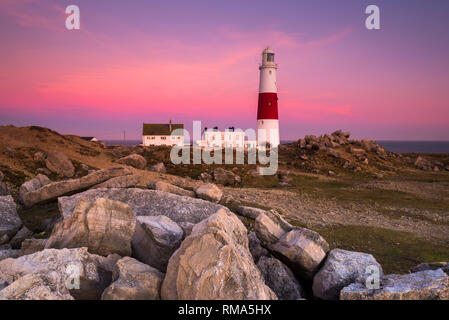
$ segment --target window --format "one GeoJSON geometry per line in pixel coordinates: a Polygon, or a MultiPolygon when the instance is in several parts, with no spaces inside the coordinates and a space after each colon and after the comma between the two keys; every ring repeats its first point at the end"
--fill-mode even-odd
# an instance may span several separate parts
{"type": "Polygon", "coordinates": [[[268,106],[272,106],[272,102],[270,102],[272,101],[268,102],[268,106]]]}
{"type": "Polygon", "coordinates": [[[165,135],[164,137],[161,137],[161,140],[166,140],[166,139],[165,135]]]}
{"type": "Polygon", "coordinates": [[[270,62],[274,62],[274,53],[268,53],[267,56],[267,61],[270,62]]]}

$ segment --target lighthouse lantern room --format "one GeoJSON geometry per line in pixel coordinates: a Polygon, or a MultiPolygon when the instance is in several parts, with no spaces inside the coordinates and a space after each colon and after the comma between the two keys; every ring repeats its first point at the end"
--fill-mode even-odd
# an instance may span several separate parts
{"type": "Polygon", "coordinates": [[[264,146],[277,147],[280,143],[279,132],[278,109],[278,102],[276,80],[276,75],[277,65],[274,61],[275,52],[268,47],[262,52],[262,63],[259,67],[260,73],[259,94],[258,101],[257,126],[258,147],[266,147],[264,146]]]}

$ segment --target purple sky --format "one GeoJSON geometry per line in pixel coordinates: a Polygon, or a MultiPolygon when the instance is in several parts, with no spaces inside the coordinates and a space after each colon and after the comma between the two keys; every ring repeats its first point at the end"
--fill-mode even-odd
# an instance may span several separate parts
{"type": "Polygon", "coordinates": [[[288,1],[184,1],[42,0],[3,0],[0,4],[0,125],[42,125],[61,132],[109,139],[120,138],[125,129],[129,139],[140,137],[142,123],[181,122],[189,129],[193,120],[201,120],[205,126],[253,128],[256,122],[260,53],[268,44],[274,49],[279,66],[278,75],[280,131],[282,140],[295,139],[309,133],[320,134],[341,128],[352,132],[354,137],[384,140],[449,140],[449,1],[402,0],[288,1]],[[78,5],[81,12],[81,31],[65,30],[65,7],[70,4],[78,5]],[[370,4],[379,5],[381,12],[381,30],[368,31],[365,27],[365,8],[370,4]]]}

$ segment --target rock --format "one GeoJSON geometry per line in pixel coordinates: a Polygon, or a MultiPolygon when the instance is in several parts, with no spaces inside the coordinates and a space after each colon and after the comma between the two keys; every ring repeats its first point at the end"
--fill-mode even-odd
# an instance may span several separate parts
{"type": "Polygon", "coordinates": [[[215,183],[220,184],[224,186],[231,185],[231,186],[239,184],[241,180],[240,176],[237,175],[231,171],[226,170],[222,168],[216,168],[212,173],[215,183]]]}
{"type": "Polygon", "coordinates": [[[254,262],[257,263],[262,256],[269,256],[269,252],[264,248],[261,246],[261,242],[260,241],[255,233],[256,232],[251,232],[248,234],[249,248],[249,249],[253,257],[254,262]]]}
{"type": "Polygon", "coordinates": [[[239,206],[237,209],[237,213],[242,216],[255,220],[261,213],[266,213],[266,210],[261,209],[252,207],[244,206],[239,206]]]}
{"type": "Polygon", "coordinates": [[[97,185],[94,186],[90,189],[111,188],[126,188],[133,187],[139,184],[141,179],[141,176],[137,174],[130,174],[132,175],[127,175],[115,177],[97,185]]]}
{"type": "Polygon", "coordinates": [[[198,179],[203,181],[206,182],[212,182],[213,178],[209,173],[204,172],[202,173],[198,176],[198,179]]]}
{"type": "Polygon", "coordinates": [[[136,230],[132,238],[132,247],[134,256],[141,261],[163,272],[165,272],[170,258],[176,249],[180,246],[184,233],[180,226],[166,216],[139,216],[137,220],[136,230]]]}
{"type": "Polygon", "coordinates": [[[117,262],[114,269],[113,276],[113,283],[102,293],[102,300],[160,300],[160,290],[164,276],[165,275],[154,268],[129,257],[125,257],[117,262]]]}
{"type": "MultiPolygon", "coordinates": [[[[6,287],[9,285],[4,281],[5,280],[0,279],[0,291],[6,287]]],[[[1,297],[0,299],[1,301],[1,297]]]]}
{"type": "Polygon", "coordinates": [[[105,256],[111,254],[115,253],[122,256],[127,256],[131,255],[131,239],[135,231],[136,217],[130,206],[122,202],[100,198],[93,203],[83,199],[78,203],[72,215],[59,222],[55,225],[51,234],[46,243],[45,248],[70,248],[87,247],[89,252],[105,256]]]}
{"type": "Polygon", "coordinates": [[[0,182],[4,180],[4,176],[3,172],[0,171],[0,182]]]}
{"type": "Polygon", "coordinates": [[[85,164],[81,164],[80,167],[82,171],[87,172],[89,171],[89,166],[88,166],[85,164]]]}
{"type": "Polygon", "coordinates": [[[34,153],[33,157],[34,161],[40,162],[44,162],[46,159],[46,157],[44,153],[39,151],[35,153],[34,153]]]}
{"type": "Polygon", "coordinates": [[[211,202],[218,203],[221,199],[223,195],[222,191],[214,184],[208,183],[209,184],[204,184],[199,187],[195,190],[195,193],[197,197],[211,202]]]}
{"type": "Polygon", "coordinates": [[[10,244],[13,249],[20,249],[23,241],[26,239],[30,238],[33,236],[33,232],[24,226],[17,232],[17,234],[10,240],[10,244]]]}
{"type": "Polygon", "coordinates": [[[6,299],[7,300],[73,300],[73,297],[68,292],[68,290],[63,290],[54,283],[54,280],[42,274],[37,275],[35,274],[28,274],[18,279],[4,289],[0,291],[0,300],[6,299]]]}
{"type": "Polygon", "coordinates": [[[146,168],[147,164],[147,162],[145,158],[140,155],[134,153],[125,157],[121,158],[118,161],[117,159],[117,163],[123,164],[134,167],[134,168],[138,169],[143,170],[146,168]]]}
{"type": "Polygon", "coordinates": [[[195,193],[193,191],[184,189],[166,182],[160,181],[156,182],[152,182],[148,183],[147,187],[150,189],[158,190],[160,191],[172,193],[177,195],[190,197],[194,198],[195,197],[195,193]]]}
{"type": "Polygon", "coordinates": [[[328,148],[327,151],[328,154],[336,158],[341,158],[343,157],[341,153],[331,148],[328,148]]]}
{"type": "Polygon", "coordinates": [[[269,211],[265,214],[260,214],[255,222],[254,228],[258,237],[263,245],[272,253],[299,274],[305,278],[312,279],[329,250],[329,244],[317,233],[306,228],[293,227],[274,211],[269,211]]]}
{"type": "Polygon", "coordinates": [[[431,169],[431,165],[430,161],[427,160],[420,156],[418,156],[414,163],[414,164],[418,169],[425,170],[429,170],[431,169]]]}
{"type": "Polygon", "coordinates": [[[166,173],[166,169],[164,163],[160,162],[161,163],[158,163],[150,167],[150,170],[155,172],[162,173],[166,173]]]}
{"type": "Polygon", "coordinates": [[[420,272],[418,271],[433,270],[441,269],[447,274],[449,274],[449,262],[435,262],[431,263],[422,263],[414,267],[410,270],[411,273],[420,272]]]}
{"type": "Polygon", "coordinates": [[[385,176],[381,173],[375,173],[374,176],[374,178],[379,179],[383,179],[384,177],[385,176]]]}
{"type": "Polygon", "coordinates": [[[51,174],[52,172],[46,168],[38,168],[36,171],[40,174],[46,175],[47,176],[51,174]]]}
{"type": "Polygon", "coordinates": [[[365,284],[359,283],[354,283],[342,289],[339,296],[341,300],[449,300],[449,276],[440,269],[436,270],[428,270],[410,274],[398,275],[389,275],[382,278],[380,284],[380,289],[368,289],[365,284]]]}
{"type": "Polygon", "coordinates": [[[306,135],[304,138],[306,142],[307,145],[308,143],[308,145],[318,141],[318,138],[314,135],[306,135]]]}
{"type": "Polygon", "coordinates": [[[333,171],[329,170],[328,173],[329,176],[336,176],[336,173],[333,171]]]}
{"type": "Polygon", "coordinates": [[[6,234],[4,234],[4,235],[0,237],[0,246],[1,246],[9,242],[9,236],[6,234]]]}
{"type": "Polygon", "coordinates": [[[34,179],[29,180],[22,184],[19,190],[19,199],[21,203],[23,203],[25,194],[35,191],[46,185],[50,184],[52,182],[47,176],[42,174],[38,174],[34,179]]]}
{"type": "Polygon", "coordinates": [[[52,172],[58,174],[65,177],[69,178],[73,177],[75,173],[75,169],[72,163],[68,157],[63,153],[61,152],[56,151],[54,152],[50,152],[48,155],[46,161],[45,159],[46,167],[52,172]]]}
{"type": "Polygon", "coordinates": [[[439,167],[435,166],[433,169],[434,172],[439,172],[439,170],[440,172],[439,167]]]}
{"type": "Polygon", "coordinates": [[[274,258],[262,256],[259,260],[257,264],[258,269],[260,270],[265,280],[266,285],[271,288],[280,300],[294,300],[301,299],[304,295],[303,291],[301,286],[290,269],[280,261],[274,258]]]}
{"type": "Polygon", "coordinates": [[[0,196],[0,237],[6,234],[10,237],[14,236],[21,226],[22,222],[16,210],[16,205],[12,197],[13,196],[0,196]]]}
{"type": "Polygon", "coordinates": [[[0,261],[0,279],[8,283],[13,283],[15,280],[27,275],[41,275],[46,277],[46,285],[51,284],[55,291],[65,294],[69,294],[76,299],[84,300],[99,299],[105,287],[110,283],[111,277],[111,273],[107,271],[106,264],[107,258],[88,253],[87,248],[78,248],[76,249],[49,249],[14,259],[7,259],[0,261]],[[71,289],[67,289],[67,284],[72,285],[71,289]],[[76,279],[79,279],[79,288],[78,288],[76,279]]]}
{"type": "Polygon", "coordinates": [[[171,300],[184,299],[201,300],[205,299],[216,300],[221,299],[244,300],[248,299],[255,300],[276,299],[276,295],[265,285],[262,275],[255,265],[248,248],[247,230],[239,219],[233,214],[225,209],[219,211],[195,226],[191,234],[182,243],[180,247],[170,259],[161,292],[162,299],[171,300]]]}
{"type": "Polygon", "coordinates": [[[46,239],[38,239],[33,238],[29,239],[26,239],[22,242],[20,251],[19,256],[23,256],[35,253],[41,251],[45,249],[46,241],[46,239]]]}
{"type": "Polygon", "coordinates": [[[30,207],[36,204],[52,200],[69,193],[78,192],[86,189],[115,177],[130,174],[129,169],[118,167],[110,167],[112,168],[103,169],[87,175],[78,179],[73,179],[50,183],[37,190],[26,193],[23,196],[23,202],[26,207],[30,207]]]}
{"type": "Polygon", "coordinates": [[[448,165],[445,167],[446,171],[449,171],[449,165],[448,165]]]}
{"type": "Polygon", "coordinates": [[[306,144],[307,144],[305,139],[300,139],[299,138],[298,143],[299,148],[304,149],[306,148],[306,144]]]}
{"type": "Polygon", "coordinates": [[[355,282],[366,284],[366,278],[372,274],[370,272],[366,273],[367,267],[372,266],[378,268],[380,277],[382,274],[382,267],[371,254],[348,251],[340,249],[335,249],[330,251],[326,260],[323,266],[314,277],[313,282],[313,292],[316,297],[326,300],[338,300],[341,289],[355,282]]]}
{"type": "Polygon", "coordinates": [[[362,155],[366,153],[365,149],[351,147],[350,149],[349,147],[349,151],[354,154],[358,155],[362,155]]]}
{"type": "Polygon", "coordinates": [[[0,247],[0,261],[3,260],[10,258],[17,258],[19,255],[19,250],[15,250],[8,246],[0,247]]]}
{"type": "Polygon", "coordinates": [[[3,155],[4,154],[11,158],[15,157],[16,153],[16,150],[15,149],[8,146],[7,145],[3,151],[3,155]]]}
{"type": "Polygon", "coordinates": [[[6,185],[3,181],[0,181],[0,196],[7,196],[9,194],[8,189],[6,185]]]}
{"type": "Polygon", "coordinates": [[[126,203],[132,208],[136,216],[156,216],[163,215],[168,217],[177,223],[188,222],[195,224],[215,213],[219,209],[225,207],[203,200],[180,196],[169,193],[153,190],[147,190],[135,188],[123,189],[102,189],[90,190],[71,196],[58,198],[59,208],[63,217],[71,216],[75,206],[82,198],[92,202],[99,198],[105,198],[126,203]]]}

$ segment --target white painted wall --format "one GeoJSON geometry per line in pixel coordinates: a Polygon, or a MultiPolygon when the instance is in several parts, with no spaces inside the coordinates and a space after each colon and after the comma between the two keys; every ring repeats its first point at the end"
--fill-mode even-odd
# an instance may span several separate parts
{"type": "Polygon", "coordinates": [[[182,136],[173,136],[169,135],[165,136],[161,135],[148,135],[142,137],[143,145],[146,146],[152,146],[150,145],[159,146],[163,145],[172,146],[176,145],[180,146],[183,146],[184,142],[184,137],[182,136]]]}
{"type": "Polygon", "coordinates": [[[270,143],[272,147],[276,147],[280,145],[279,128],[279,120],[267,119],[262,119],[257,121],[257,140],[259,146],[264,146],[266,142],[270,143]]]}

